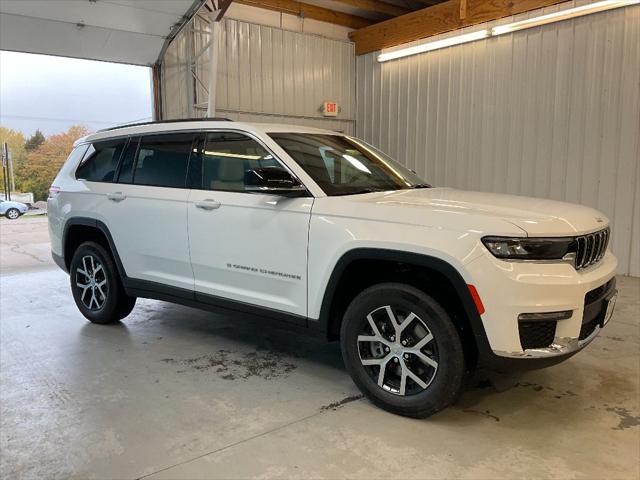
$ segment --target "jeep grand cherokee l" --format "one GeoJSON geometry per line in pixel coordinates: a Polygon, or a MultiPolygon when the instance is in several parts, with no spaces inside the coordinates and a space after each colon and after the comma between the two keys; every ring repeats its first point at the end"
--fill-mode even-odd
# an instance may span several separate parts
{"type": "Polygon", "coordinates": [[[468,373],[480,368],[499,370],[545,366],[567,358],[589,344],[610,318],[616,294],[614,273],[618,262],[609,250],[610,224],[603,214],[590,208],[547,200],[431,187],[418,176],[373,147],[351,136],[303,127],[204,120],[131,125],[103,131],[78,140],[51,188],[48,209],[53,258],[68,273],[75,303],[85,317],[95,323],[116,322],[130,314],[138,297],[153,298],[206,309],[224,309],[287,322],[340,340],[344,362],[356,385],[376,404],[392,412],[415,417],[429,416],[456,401],[468,373]]]}

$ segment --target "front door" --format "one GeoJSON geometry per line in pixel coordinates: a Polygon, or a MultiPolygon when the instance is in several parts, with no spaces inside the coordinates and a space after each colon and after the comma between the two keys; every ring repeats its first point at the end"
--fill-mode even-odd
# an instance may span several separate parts
{"type": "Polygon", "coordinates": [[[190,173],[192,188],[188,202],[188,223],[191,260],[195,281],[196,296],[202,300],[230,299],[244,304],[262,307],[303,317],[307,316],[307,247],[312,198],[289,198],[267,194],[245,192],[244,176],[247,169],[283,166],[260,142],[244,134],[233,132],[208,132],[198,148],[198,161],[192,161],[190,173]]]}

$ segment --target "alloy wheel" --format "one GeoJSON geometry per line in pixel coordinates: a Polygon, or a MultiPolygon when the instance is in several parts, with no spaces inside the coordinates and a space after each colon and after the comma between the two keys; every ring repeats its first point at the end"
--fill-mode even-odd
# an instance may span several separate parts
{"type": "Polygon", "coordinates": [[[360,361],[371,378],[383,389],[396,395],[405,396],[417,394],[427,389],[437,374],[439,357],[435,338],[423,320],[413,312],[394,309],[387,305],[377,308],[368,314],[362,330],[357,339],[360,361]]]}
{"type": "Polygon", "coordinates": [[[87,255],[82,257],[81,266],[76,269],[76,286],[82,290],[80,298],[84,306],[90,310],[100,310],[104,305],[107,299],[108,291],[108,284],[104,267],[98,258],[92,255],[87,255]]]}
{"type": "Polygon", "coordinates": [[[6,214],[8,218],[13,220],[18,218],[19,216],[19,211],[13,208],[11,209],[9,209],[6,214]]]}

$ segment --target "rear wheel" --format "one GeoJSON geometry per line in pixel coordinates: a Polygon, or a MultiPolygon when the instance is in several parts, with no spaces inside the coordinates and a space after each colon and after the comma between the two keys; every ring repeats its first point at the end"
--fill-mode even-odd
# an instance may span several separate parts
{"type": "Polygon", "coordinates": [[[77,307],[88,320],[94,323],[104,324],[116,322],[129,314],[135,305],[136,298],[127,296],[122,285],[117,270],[110,254],[99,244],[92,242],[85,242],[78,247],[74,253],[70,267],[70,279],[73,296],[77,307]]]}
{"type": "Polygon", "coordinates": [[[12,220],[19,218],[20,214],[19,210],[15,208],[10,208],[5,212],[6,217],[12,220]]]}
{"type": "Polygon", "coordinates": [[[462,390],[465,370],[463,350],[459,335],[445,310],[432,298],[417,288],[397,283],[388,283],[373,286],[360,293],[352,302],[345,313],[341,330],[341,346],[346,367],[358,387],[374,403],[384,409],[398,414],[413,417],[427,417],[445,408],[455,402],[462,390]]]}

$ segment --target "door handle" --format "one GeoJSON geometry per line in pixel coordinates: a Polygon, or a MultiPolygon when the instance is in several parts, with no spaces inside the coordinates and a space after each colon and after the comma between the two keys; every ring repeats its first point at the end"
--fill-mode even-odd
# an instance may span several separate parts
{"type": "Polygon", "coordinates": [[[220,208],[221,204],[221,203],[212,199],[203,199],[205,200],[194,202],[194,203],[196,207],[201,209],[208,210],[212,210],[220,208]]]}
{"type": "Polygon", "coordinates": [[[107,196],[108,199],[117,202],[119,202],[125,199],[127,197],[121,192],[114,192],[112,193],[108,193],[107,196]]]}

